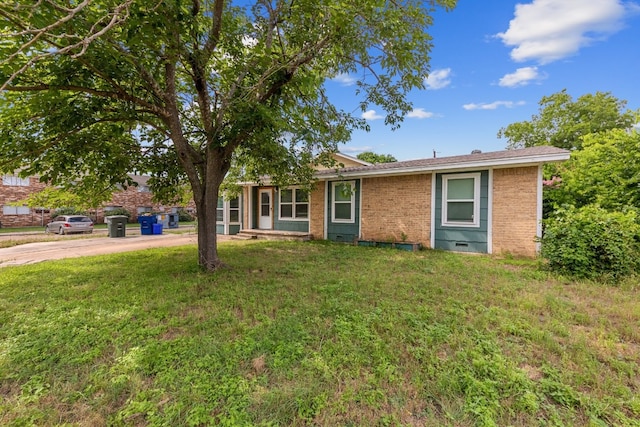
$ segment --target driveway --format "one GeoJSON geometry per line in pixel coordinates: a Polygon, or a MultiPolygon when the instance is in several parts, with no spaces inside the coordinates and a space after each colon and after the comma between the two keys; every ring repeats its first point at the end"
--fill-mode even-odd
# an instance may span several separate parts
{"type": "MultiPolygon", "coordinates": [[[[7,248],[0,248],[0,267],[30,264],[48,260],[106,254],[140,250],[144,249],[160,247],[179,246],[197,244],[197,235],[193,233],[176,234],[172,233],[166,233],[161,235],[135,235],[117,238],[99,238],[79,239],[65,238],[73,236],[63,236],[55,241],[29,243],[7,248]]],[[[230,236],[218,235],[218,242],[228,240],[230,236]]]]}

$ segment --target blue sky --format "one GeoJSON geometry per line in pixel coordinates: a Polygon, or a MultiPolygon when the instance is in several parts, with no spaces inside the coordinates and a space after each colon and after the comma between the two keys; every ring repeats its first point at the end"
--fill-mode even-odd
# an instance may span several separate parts
{"type": "MultiPolygon", "coordinates": [[[[354,133],[352,141],[339,149],[350,156],[366,151],[392,155],[401,160],[433,157],[434,149],[439,157],[469,153],[476,148],[485,152],[506,149],[506,140],[496,138],[499,129],[515,122],[531,119],[538,111],[540,98],[565,89],[575,99],[587,93],[610,92],[616,97],[628,101],[627,108],[640,109],[640,1],[604,0],[495,0],[491,1],[459,0],[457,8],[449,12],[442,10],[436,12],[434,25],[430,31],[434,45],[431,57],[431,72],[426,81],[427,90],[413,92],[410,97],[415,109],[396,132],[384,125],[383,110],[374,106],[365,113],[372,131],[354,133]]],[[[360,114],[354,86],[350,86],[350,76],[339,76],[326,84],[330,97],[342,109],[360,114]]]]}

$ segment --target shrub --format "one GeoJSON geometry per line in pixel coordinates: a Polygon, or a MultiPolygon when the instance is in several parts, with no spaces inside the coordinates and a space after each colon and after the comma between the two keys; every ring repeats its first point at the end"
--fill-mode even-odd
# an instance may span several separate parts
{"type": "Polygon", "coordinates": [[[55,210],[51,212],[51,217],[53,218],[57,216],[64,215],[88,215],[86,211],[82,210],[72,207],[63,207],[55,210]]]}
{"type": "Polygon", "coordinates": [[[190,214],[190,213],[183,209],[181,209],[177,211],[177,212],[179,216],[179,221],[182,222],[191,222],[195,220],[194,216],[190,214]]]}
{"type": "Polygon", "coordinates": [[[608,276],[614,279],[637,271],[638,265],[640,228],[636,212],[609,212],[596,205],[589,205],[579,208],[567,208],[559,210],[554,217],[544,221],[545,230],[542,241],[541,255],[548,260],[548,265],[552,270],[579,277],[590,278],[601,276],[608,276]]]}

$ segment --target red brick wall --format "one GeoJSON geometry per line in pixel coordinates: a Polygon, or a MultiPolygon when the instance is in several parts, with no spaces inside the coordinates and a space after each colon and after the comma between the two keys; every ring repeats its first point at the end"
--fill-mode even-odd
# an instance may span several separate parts
{"type": "Polygon", "coordinates": [[[539,182],[538,167],[496,169],[493,173],[493,213],[492,217],[493,227],[493,254],[505,253],[524,256],[536,256],[536,244],[535,239],[537,231],[538,221],[537,214],[538,188],[539,182]]]}
{"type": "Polygon", "coordinates": [[[30,210],[30,214],[16,215],[4,215],[2,206],[23,200],[33,193],[41,191],[46,187],[46,184],[40,182],[37,177],[29,177],[29,186],[8,186],[3,184],[2,175],[0,175],[0,223],[3,228],[31,226],[40,226],[47,223],[50,218],[49,213],[45,213],[37,212],[33,209],[30,210]]]}
{"type": "Polygon", "coordinates": [[[310,205],[309,232],[312,236],[313,239],[324,239],[324,228],[325,202],[325,181],[318,181],[310,194],[310,205]]]}
{"type": "Polygon", "coordinates": [[[392,177],[364,178],[362,182],[361,198],[362,202],[361,219],[361,238],[366,239],[386,241],[392,239],[400,242],[403,232],[406,236],[406,240],[410,242],[420,242],[426,247],[430,246],[431,208],[431,174],[412,175],[392,177]]]}

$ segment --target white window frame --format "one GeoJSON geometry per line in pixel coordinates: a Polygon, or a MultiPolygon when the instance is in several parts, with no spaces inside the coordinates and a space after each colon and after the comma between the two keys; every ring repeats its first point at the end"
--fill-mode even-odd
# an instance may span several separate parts
{"type": "Polygon", "coordinates": [[[278,219],[281,221],[309,221],[310,210],[310,194],[307,193],[307,201],[298,203],[296,201],[296,192],[305,192],[300,188],[302,187],[294,186],[281,189],[278,193],[279,202],[278,209],[278,219]],[[307,217],[297,217],[297,205],[307,205],[307,217]],[[286,190],[292,190],[292,198],[291,202],[282,203],[282,193],[286,190]],[[292,210],[292,217],[282,217],[282,205],[290,205],[292,210]]]}
{"type": "Polygon", "coordinates": [[[30,183],[29,177],[25,178],[20,178],[19,176],[13,175],[3,175],[3,185],[8,186],[14,186],[27,187],[31,184],[30,183]]]}
{"type": "Polygon", "coordinates": [[[355,203],[356,181],[352,180],[353,181],[340,181],[332,182],[331,189],[331,198],[332,208],[331,217],[332,222],[337,223],[355,223],[355,203]],[[341,186],[346,185],[350,186],[352,190],[350,199],[351,209],[350,220],[335,217],[336,209],[336,203],[347,203],[346,201],[342,201],[336,202],[335,193],[337,186],[341,186]]]}
{"type": "Polygon", "coordinates": [[[146,213],[149,213],[153,211],[153,207],[151,206],[138,206],[137,209],[137,213],[138,215],[146,213]]]}
{"type": "Polygon", "coordinates": [[[222,220],[216,220],[216,224],[221,225],[227,224],[230,225],[240,225],[242,220],[241,215],[241,199],[239,195],[230,199],[227,199],[219,195],[219,200],[222,199],[222,207],[217,207],[217,211],[220,210],[222,211],[222,220]],[[238,221],[231,222],[231,210],[238,210],[238,221]],[[230,202],[235,199],[239,200],[238,201],[238,208],[232,208],[230,202]]]}
{"type": "Polygon", "coordinates": [[[442,175],[442,208],[441,225],[449,227],[461,227],[480,228],[480,213],[481,173],[465,173],[446,175],[442,175]],[[470,179],[471,177],[474,181],[474,195],[473,199],[454,199],[448,200],[447,197],[449,180],[464,179],[470,179]],[[473,222],[451,221],[447,221],[448,212],[447,207],[449,202],[473,202],[473,222]]]}
{"type": "Polygon", "coordinates": [[[27,206],[5,205],[3,205],[3,215],[30,215],[31,213],[31,209],[27,206]]]}

